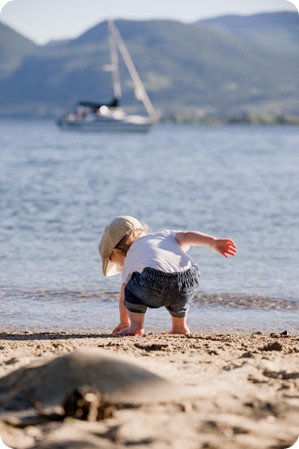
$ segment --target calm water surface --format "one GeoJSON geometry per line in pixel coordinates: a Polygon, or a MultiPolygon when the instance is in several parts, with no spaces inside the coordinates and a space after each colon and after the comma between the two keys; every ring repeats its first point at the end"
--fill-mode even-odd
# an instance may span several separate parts
{"type": "MultiPolygon", "coordinates": [[[[117,322],[117,303],[120,277],[103,279],[97,247],[103,227],[116,215],[131,214],[146,222],[152,231],[163,229],[194,229],[235,240],[239,251],[235,258],[225,259],[208,249],[192,248],[190,252],[200,268],[202,276],[201,291],[190,311],[189,323],[194,331],[264,330],[299,331],[299,288],[298,284],[299,250],[298,228],[299,192],[299,127],[281,127],[158,125],[145,135],[127,134],[86,134],[62,132],[51,121],[8,121],[0,120],[0,199],[1,203],[0,268],[0,328],[19,330],[72,330],[109,331],[117,322]]],[[[164,310],[149,310],[146,317],[147,331],[159,331],[168,327],[169,317],[164,310]]]]}

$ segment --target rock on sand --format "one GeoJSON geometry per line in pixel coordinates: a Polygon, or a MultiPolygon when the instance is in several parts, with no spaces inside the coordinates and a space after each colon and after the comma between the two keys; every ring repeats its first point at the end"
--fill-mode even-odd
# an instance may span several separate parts
{"type": "Polygon", "coordinates": [[[174,391],[171,383],[143,368],[134,363],[134,359],[120,355],[112,355],[106,351],[94,349],[82,349],[69,354],[57,357],[45,363],[38,365],[31,365],[17,370],[0,379],[0,402],[5,410],[23,410],[34,407],[36,403],[45,408],[61,405],[66,395],[76,388],[83,386],[93,387],[115,400],[128,403],[151,402],[169,398],[174,391]]]}

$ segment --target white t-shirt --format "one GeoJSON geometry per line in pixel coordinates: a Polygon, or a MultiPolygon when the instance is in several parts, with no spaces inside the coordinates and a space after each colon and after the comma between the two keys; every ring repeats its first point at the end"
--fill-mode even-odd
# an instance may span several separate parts
{"type": "Polygon", "coordinates": [[[168,273],[185,271],[194,265],[192,258],[183,250],[176,239],[176,231],[164,231],[151,233],[139,238],[132,244],[126,256],[122,273],[122,277],[123,283],[127,283],[131,277],[132,273],[136,271],[140,273],[147,267],[153,268],[168,273]]]}

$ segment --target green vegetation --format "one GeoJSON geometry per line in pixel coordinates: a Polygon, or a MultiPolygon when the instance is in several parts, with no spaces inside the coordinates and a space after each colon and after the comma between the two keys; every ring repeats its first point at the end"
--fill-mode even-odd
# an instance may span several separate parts
{"type": "Polygon", "coordinates": [[[227,124],[238,124],[261,125],[299,125],[299,115],[289,116],[291,115],[270,116],[272,115],[253,115],[241,114],[236,116],[217,116],[207,115],[200,118],[193,115],[185,116],[171,116],[165,117],[161,120],[164,122],[184,124],[206,124],[210,125],[227,124]]]}

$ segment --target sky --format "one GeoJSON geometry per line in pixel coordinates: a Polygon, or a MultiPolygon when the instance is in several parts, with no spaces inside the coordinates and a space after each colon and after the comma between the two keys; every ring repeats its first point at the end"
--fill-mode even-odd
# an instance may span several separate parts
{"type": "MultiPolygon", "coordinates": [[[[227,14],[249,15],[264,12],[285,11],[298,12],[295,5],[286,0],[148,0],[12,0],[0,0],[0,21],[39,44],[44,44],[51,40],[74,38],[108,17],[138,20],[161,19],[173,19],[188,23],[194,22],[201,19],[214,17],[227,14]]],[[[292,0],[298,7],[298,0],[292,0]]]]}

